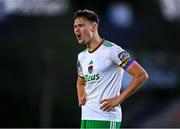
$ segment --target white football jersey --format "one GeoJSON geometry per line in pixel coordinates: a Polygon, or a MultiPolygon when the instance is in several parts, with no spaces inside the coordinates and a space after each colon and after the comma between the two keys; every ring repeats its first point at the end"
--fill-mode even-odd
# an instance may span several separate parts
{"type": "Polygon", "coordinates": [[[85,90],[87,94],[87,99],[86,103],[82,107],[82,120],[98,120],[115,121],[120,122],[122,118],[122,114],[120,105],[115,107],[111,111],[107,112],[100,110],[101,105],[102,106],[103,105],[99,102],[104,99],[112,98],[120,94],[121,84],[122,79],[124,70],[119,65],[128,58],[131,56],[123,49],[119,46],[113,43],[106,40],[104,40],[102,44],[93,52],[90,53],[87,49],[78,54],[78,60],[77,64],[78,70],[78,75],[85,78],[86,81],[85,90]]]}

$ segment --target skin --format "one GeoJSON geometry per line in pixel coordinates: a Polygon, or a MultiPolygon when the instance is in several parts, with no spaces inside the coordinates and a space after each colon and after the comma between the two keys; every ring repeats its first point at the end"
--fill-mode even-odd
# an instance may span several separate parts
{"type": "Polygon", "coordinates": [[[88,21],[86,18],[83,17],[79,17],[75,19],[74,24],[74,32],[76,36],[77,40],[79,44],[85,44],[89,51],[91,51],[95,49],[102,41],[102,40],[98,33],[97,28],[98,30],[98,25],[97,23],[88,21]]]}
{"type": "Polygon", "coordinates": [[[126,71],[127,72],[131,75],[133,76],[133,78],[130,83],[129,85],[120,95],[113,98],[105,99],[100,102],[103,104],[100,108],[104,111],[109,111],[114,107],[120,104],[125,101],[128,97],[135,93],[142,85],[144,81],[148,79],[148,75],[146,71],[135,61],[134,62],[126,71]]]}
{"type": "MultiPolygon", "coordinates": [[[[142,85],[144,82],[144,81],[148,79],[148,75],[147,73],[138,62],[134,61],[132,65],[125,71],[128,72],[131,76],[132,74],[133,78],[130,83],[128,87],[119,95],[113,98],[107,98],[100,101],[102,102],[100,102],[102,105],[100,109],[104,111],[109,111],[113,108],[122,103],[130,96],[136,92],[142,85]]],[[[102,41],[102,40],[98,33],[98,25],[97,23],[88,21],[85,17],[79,17],[75,19],[74,24],[74,32],[79,43],[80,44],[85,44],[89,51],[93,51],[102,41]]],[[[85,91],[85,79],[82,77],[78,76],[76,85],[77,89],[79,106],[85,105],[86,101],[86,97],[87,95],[85,91]]]]}

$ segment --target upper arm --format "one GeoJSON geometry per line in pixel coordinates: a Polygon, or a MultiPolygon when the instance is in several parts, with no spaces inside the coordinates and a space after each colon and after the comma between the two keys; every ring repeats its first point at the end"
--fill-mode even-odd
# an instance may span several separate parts
{"type": "Polygon", "coordinates": [[[140,76],[140,75],[145,77],[146,80],[148,77],[148,75],[144,68],[137,62],[135,61],[126,69],[126,73],[127,72],[133,76],[140,76]]]}
{"type": "Polygon", "coordinates": [[[78,75],[77,80],[77,85],[85,85],[85,78],[78,75]]]}

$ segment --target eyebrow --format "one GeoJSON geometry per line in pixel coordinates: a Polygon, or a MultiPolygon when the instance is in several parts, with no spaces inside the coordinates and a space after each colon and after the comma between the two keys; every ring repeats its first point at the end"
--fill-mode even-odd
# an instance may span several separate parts
{"type": "Polygon", "coordinates": [[[74,24],[74,26],[83,26],[85,24],[79,23],[78,24],[74,24]]]}

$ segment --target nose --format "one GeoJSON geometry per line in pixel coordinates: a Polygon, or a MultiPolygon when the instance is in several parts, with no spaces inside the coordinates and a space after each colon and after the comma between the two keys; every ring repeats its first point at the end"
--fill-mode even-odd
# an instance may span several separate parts
{"type": "Polygon", "coordinates": [[[79,31],[78,27],[75,27],[74,30],[74,32],[78,32],[79,31]]]}

